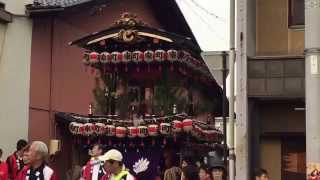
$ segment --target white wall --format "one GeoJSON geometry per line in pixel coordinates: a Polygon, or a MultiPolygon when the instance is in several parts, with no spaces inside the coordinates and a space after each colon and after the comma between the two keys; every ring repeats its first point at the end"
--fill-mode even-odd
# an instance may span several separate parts
{"type": "Polygon", "coordinates": [[[13,22],[6,25],[7,26],[6,31],[2,30],[0,36],[3,35],[0,39],[3,37],[3,41],[0,45],[3,45],[0,57],[0,130],[0,146],[4,151],[3,159],[4,158],[15,149],[16,141],[21,138],[28,138],[29,102],[30,69],[32,23],[30,19],[26,17],[14,17],[13,22]]]}
{"type": "Polygon", "coordinates": [[[25,5],[28,4],[32,4],[33,0],[0,0],[0,1],[5,3],[6,4],[6,8],[5,9],[11,13],[15,14],[19,14],[20,15],[25,14],[25,5]]]}

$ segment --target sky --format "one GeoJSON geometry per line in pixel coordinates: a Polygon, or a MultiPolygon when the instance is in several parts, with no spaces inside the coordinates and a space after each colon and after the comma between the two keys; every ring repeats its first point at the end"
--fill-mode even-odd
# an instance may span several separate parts
{"type": "Polygon", "coordinates": [[[229,50],[229,4],[230,6],[229,0],[176,0],[176,1],[186,20],[202,50],[205,51],[225,51],[229,50]]]}

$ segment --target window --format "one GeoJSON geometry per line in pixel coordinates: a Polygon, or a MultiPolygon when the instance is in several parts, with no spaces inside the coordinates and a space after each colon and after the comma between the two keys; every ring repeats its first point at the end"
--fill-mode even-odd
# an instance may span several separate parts
{"type": "Polygon", "coordinates": [[[289,0],[289,13],[288,22],[289,28],[299,28],[304,27],[305,22],[304,19],[304,0],[289,0]]]}

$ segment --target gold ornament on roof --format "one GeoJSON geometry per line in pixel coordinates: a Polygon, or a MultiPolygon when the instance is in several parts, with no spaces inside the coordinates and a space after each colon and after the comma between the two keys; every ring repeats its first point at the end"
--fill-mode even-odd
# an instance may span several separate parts
{"type": "Polygon", "coordinates": [[[128,26],[132,27],[138,25],[142,26],[146,26],[146,23],[145,23],[141,20],[137,18],[137,15],[132,13],[126,12],[122,14],[121,13],[121,18],[115,22],[115,26],[128,26]]]}
{"type": "Polygon", "coordinates": [[[123,29],[119,31],[117,39],[120,40],[124,41],[125,42],[131,42],[136,39],[137,35],[137,30],[133,30],[131,29],[125,30],[123,29]]]}

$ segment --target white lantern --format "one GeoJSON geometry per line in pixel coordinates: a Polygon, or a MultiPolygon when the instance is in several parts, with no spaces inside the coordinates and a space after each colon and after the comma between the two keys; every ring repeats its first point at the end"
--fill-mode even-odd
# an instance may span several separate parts
{"type": "Polygon", "coordinates": [[[133,138],[137,137],[138,133],[138,128],[136,127],[128,127],[128,136],[129,138],[133,138]]]}
{"type": "Polygon", "coordinates": [[[154,52],[150,50],[148,50],[144,52],[144,61],[148,63],[152,62],[154,59],[154,52]]]}
{"type": "Polygon", "coordinates": [[[132,61],[136,63],[139,63],[143,61],[144,56],[143,52],[139,51],[134,51],[132,54],[132,61]]]}
{"type": "Polygon", "coordinates": [[[85,65],[89,65],[90,63],[90,53],[86,52],[85,52],[83,56],[83,62],[85,65]]]}
{"type": "Polygon", "coordinates": [[[183,130],[186,132],[190,132],[192,130],[193,126],[193,120],[191,119],[186,119],[184,120],[183,121],[183,130]]]}
{"type": "Polygon", "coordinates": [[[120,63],[122,60],[122,54],[119,52],[112,52],[111,55],[111,61],[114,63],[120,63]]]}
{"type": "Polygon", "coordinates": [[[111,54],[107,52],[104,52],[100,54],[100,62],[104,64],[109,63],[111,60],[111,54]]]}
{"type": "Polygon", "coordinates": [[[85,129],[84,134],[88,136],[92,135],[95,131],[95,125],[91,123],[85,123],[84,126],[85,129]]]}
{"type": "Polygon", "coordinates": [[[167,53],[167,59],[172,62],[177,61],[178,57],[178,51],[176,50],[170,49],[172,50],[168,50],[167,53]]]}
{"type": "Polygon", "coordinates": [[[112,137],[110,136],[115,136],[116,130],[115,126],[113,125],[106,125],[106,136],[112,137]]]}
{"type": "Polygon", "coordinates": [[[105,124],[101,123],[95,123],[95,131],[97,132],[94,132],[98,135],[103,135],[105,133],[106,129],[105,128],[105,124]]]}
{"type": "Polygon", "coordinates": [[[171,127],[170,123],[161,123],[160,126],[160,133],[164,135],[169,135],[171,132],[171,127]]]}
{"type": "Polygon", "coordinates": [[[138,126],[138,137],[144,138],[148,136],[148,128],[145,126],[138,126]]]}
{"type": "Polygon", "coordinates": [[[172,121],[172,131],[175,133],[181,132],[182,130],[182,122],[177,120],[173,120],[175,121],[172,121]]]}
{"type": "Polygon", "coordinates": [[[158,62],[163,62],[166,58],[166,51],[162,50],[156,50],[154,56],[154,60],[158,62]]]}
{"type": "Polygon", "coordinates": [[[132,53],[129,51],[123,51],[122,54],[122,61],[125,63],[129,63],[132,59],[132,53]]]}

